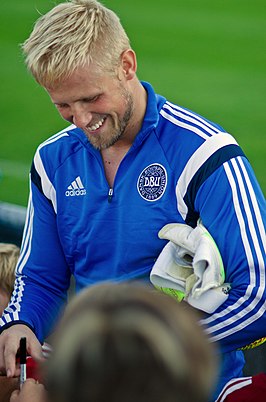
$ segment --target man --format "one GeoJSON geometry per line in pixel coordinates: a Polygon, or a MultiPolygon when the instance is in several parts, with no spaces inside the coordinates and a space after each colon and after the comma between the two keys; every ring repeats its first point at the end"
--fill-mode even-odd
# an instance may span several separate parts
{"type": "Polygon", "coordinates": [[[203,320],[213,341],[219,342],[223,355],[220,389],[228,379],[241,375],[244,362],[242,352],[237,349],[265,335],[266,324],[265,281],[265,200],[249,163],[235,140],[220,127],[188,110],[182,108],[155,94],[150,84],[139,81],[136,75],[137,65],[135,52],[130,48],[129,40],[116,15],[95,1],[75,0],[60,4],[39,19],[31,35],[24,45],[27,65],[36,80],[45,88],[62,117],[72,124],[40,145],[35,155],[31,171],[31,191],[22,247],[13,297],[1,320],[2,332],[0,339],[0,366],[12,377],[15,372],[15,357],[21,336],[27,336],[29,354],[36,358],[41,356],[40,343],[51,330],[65,302],[71,274],[75,277],[77,290],[105,280],[147,279],[155,261],[166,243],[158,238],[157,233],[168,222],[186,223],[195,228],[199,216],[219,247],[225,268],[226,280],[231,286],[229,297],[213,314],[206,315],[203,320]]]}

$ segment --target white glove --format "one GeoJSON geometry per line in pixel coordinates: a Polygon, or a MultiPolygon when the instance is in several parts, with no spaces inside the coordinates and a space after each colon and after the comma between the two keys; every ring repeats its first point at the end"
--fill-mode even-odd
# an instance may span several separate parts
{"type": "Polygon", "coordinates": [[[162,251],[152,269],[150,277],[152,284],[167,293],[176,294],[179,301],[183,298],[190,304],[197,308],[207,312],[212,312],[227,299],[231,286],[228,284],[224,284],[224,269],[222,259],[216,243],[205,227],[200,222],[195,229],[185,224],[173,223],[164,226],[159,232],[158,236],[169,241],[162,251]]]}

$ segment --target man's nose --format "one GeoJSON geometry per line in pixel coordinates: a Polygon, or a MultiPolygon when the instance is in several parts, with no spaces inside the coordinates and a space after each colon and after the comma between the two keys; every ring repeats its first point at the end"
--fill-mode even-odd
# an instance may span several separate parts
{"type": "Polygon", "coordinates": [[[78,127],[82,129],[86,128],[90,123],[92,119],[92,115],[91,112],[90,112],[83,107],[75,107],[73,111],[72,109],[73,117],[73,123],[78,127]]]}

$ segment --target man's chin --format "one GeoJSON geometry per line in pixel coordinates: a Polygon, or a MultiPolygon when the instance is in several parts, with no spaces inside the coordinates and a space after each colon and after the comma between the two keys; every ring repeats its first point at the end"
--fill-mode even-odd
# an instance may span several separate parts
{"type": "Polygon", "coordinates": [[[86,134],[87,137],[92,146],[96,149],[100,151],[111,147],[112,146],[121,138],[122,134],[121,132],[119,135],[116,135],[111,138],[102,138],[102,136],[94,136],[86,134]]]}

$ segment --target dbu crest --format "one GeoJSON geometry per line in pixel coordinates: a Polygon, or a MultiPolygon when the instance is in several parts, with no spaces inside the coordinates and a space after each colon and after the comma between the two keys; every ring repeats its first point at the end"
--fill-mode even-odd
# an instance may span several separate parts
{"type": "Polygon", "coordinates": [[[148,166],[142,171],[138,179],[137,186],[138,191],[142,198],[148,201],[155,201],[162,197],[165,191],[167,183],[167,173],[165,169],[162,165],[156,163],[148,166]]]}

